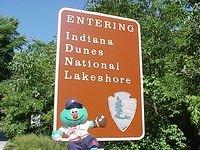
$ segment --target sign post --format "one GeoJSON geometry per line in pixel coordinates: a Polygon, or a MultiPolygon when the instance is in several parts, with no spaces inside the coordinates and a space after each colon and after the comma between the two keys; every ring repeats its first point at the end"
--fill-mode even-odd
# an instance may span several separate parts
{"type": "Polygon", "coordinates": [[[141,46],[140,35],[140,27],[137,21],[130,19],[113,16],[97,13],[66,8],[62,8],[59,13],[57,45],[56,68],[55,96],[54,117],[54,128],[55,130],[61,126],[61,123],[59,119],[60,112],[64,107],[67,99],[72,98],[78,99],[87,108],[89,115],[89,120],[95,119],[98,114],[103,114],[107,119],[107,127],[99,129],[95,129],[88,131],[101,141],[138,140],[144,136],[144,117],[143,94],[141,46]]]}

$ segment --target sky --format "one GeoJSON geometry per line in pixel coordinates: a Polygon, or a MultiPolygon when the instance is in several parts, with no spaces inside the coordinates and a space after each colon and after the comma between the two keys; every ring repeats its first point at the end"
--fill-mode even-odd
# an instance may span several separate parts
{"type": "Polygon", "coordinates": [[[26,36],[28,40],[34,39],[38,39],[44,42],[49,42],[53,40],[57,33],[58,15],[59,10],[64,7],[79,9],[84,9],[85,3],[86,5],[87,0],[0,0],[0,16],[14,17],[18,19],[20,23],[19,25],[18,32],[22,35],[26,36]]]}

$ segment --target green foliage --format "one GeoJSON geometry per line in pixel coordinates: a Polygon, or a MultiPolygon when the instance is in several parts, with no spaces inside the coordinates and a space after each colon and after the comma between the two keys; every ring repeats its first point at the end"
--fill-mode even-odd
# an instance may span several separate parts
{"type": "Polygon", "coordinates": [[[200,96],[187,96],[188,104],[189,104],[188,109],[189,113],[190,111],[191,116],[191,120],[194,125],[198,128],[198,133],[200,136],[200,96]]]}
{"type": "MultiPolygon", "coordinates": [[[[142,140],[138,141],[114,142],[104,142],[105,149],[114,150],[123,149],[127,150],[132,149],[145,149],[149,150],[154,149],[198,149],[200,145],[200,126],[199,122],[200,118],[200,56],[200,32],[199,28],[200,24],[200,6],[199,2],[192,0],[168,0],[164,1],[154,0],[150,1],[142,0],[99,0],[94,4],[89,5],[90,10],[104,13],[114,15],[136,19],[141,24],[142,38],[142,46],[144,85],[145,115],[145,125],[146,135],[142,140]]],[[[14,49],[20,48],[22,44],[23,38],[15,31],[18,24],[15,19],[10,19],[0,18],[0,32],[5,33],[0,35],[0,48],[4,50],[0,52],[0,65],[8,70],[12,70],[12,77],[0,83],[0,95],[1,99],[0,104],[1,109],[0,130],[5,132],[10,137],[23,134],[32,133],[49,135],[52,130],[52,119],[54,87],[55,61],[55,43],[52,42],[47,44],[37,41],[32,42],[23,50],[15,54],[14,58],[12,61],[14,49]],[[31,125],[31,115],[41,115],[40,122],[38,126],[31,125]],[[9,52],[6,50],[11,50],[9,62],[4,60],[4,54],[9,52]],[[9,68],[8,64],[12,59],[9,68]],[[10,24],[5,25],[8,21],[10,24]]],[[[0,81],[6,77],[0,77],[0,81]]]]}
{"type": "Polygon", "coordinates": [[[33,134],[29,134],[31,135],[27,135],[19,136],[15,137],[12,141],[8,141],[4,149],[7,150],[66,150],[66,144],[63,143],[59,144],[52,141],[49,137],[43,136],[37,136],[33,134]]]}
{"type": "Polygon", "coordinates": [[[107,150],[118,150],[122,149],[127,150],[133,149],[136,150],[143,149],[147,150],[158,149],[166,150],[175,149],[183,149],[187,146],[182,142],[179,141],[185,141],[185,137],[183,137],[183,133],[180,130],[176,125],[166,125],[165,123],[165,125],[157,130],[156,129],[154,130],[158,131],[153,134],[151,134],[147,133],[144,140],[139,141],[135,141],[129,142],[131,141],[123,142],[105,142],[105,147],[103,147],[107,150]],[[173,147],[171,146],[172,144],[173,146],[173,147]]]}
{"type": "Polygon", "coordinates": [[[19,24],[18,20],[17,20],[13,18],[7,18],[0,16],[0,83],[3,79],[4,80],[9,78],[11,74],[9,68],[8,69],[9,62],[11,62],[14,55],[14,50],[20,49],[22,45],[26,44],[25,43],[25,39],[22,35],[21,37],[17,31],[17,29],[19,24]]]}
{"type": "Polygon", "coordinates": [[[1,111],[3,115],[1,119],[1,131],[4,131],[9,137],[13,137],[16,135],[31,133],[33,132],[39,134],[50,134],[52,127],[53,102],[54,88],[54,80],[55,68],[54,70],[55,62],[55,43],[50,43],[46,44],[39,41],[34,41],[24,50],[18,53],[16,53],[10,67],[12,71],[13,75],[10,80],[4,81],[0,84],[0,88],[2,99],[0,103],[1,111]],[[35,126],[31,125],[31,115],[41,115],[39,126],[35,126]]]}
{"type": "Polygon", "coordinates": [[[200,145],[199,127],[200,113],[199,105],[200,81],[200,40],[199,30],[200,22],[200,3],[196,1],[174,0],[161,1],[157,0],[150,1],[142,0],[137,1],[131,0],[99,0],[98,2],[88,5],[89,10],[114,15],[136,19],[140,23],[142,34],[142,52],[143,62],[144,84],[145,116],[145,123],[146,135],[141,141],[131,142],[125,142],[114,143],[116,142],[105,143],[105,147],[109,147],[106,149],[188,149],[197,149],[200,145]]]}

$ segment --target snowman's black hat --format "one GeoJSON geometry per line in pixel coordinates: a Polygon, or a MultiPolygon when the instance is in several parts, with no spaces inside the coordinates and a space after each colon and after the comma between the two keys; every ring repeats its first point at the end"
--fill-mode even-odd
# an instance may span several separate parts
{"type": "Polygon", "coordinates": [[[75,100],[73,99],[69,99],[66,104],[65,109],[70,110],[68,109],[77,108],[83,108],[83,105],[75,100]]]}

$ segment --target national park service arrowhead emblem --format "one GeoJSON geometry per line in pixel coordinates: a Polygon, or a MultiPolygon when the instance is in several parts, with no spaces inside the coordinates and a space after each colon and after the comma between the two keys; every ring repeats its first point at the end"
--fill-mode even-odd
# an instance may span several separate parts
{"type": "Polygon", "coordinates": [[[131,98],[131,94],[130,94],[126,92],[116,92],[118,93],[114,93],[114,96],[110,96],[108,97],[108,101],[109,109],[111,116],[119,130],[123,132],[128,128],[132,121],[135,115],[136,110],[137,106],[137,100],[135,98],[131,98]]]}

